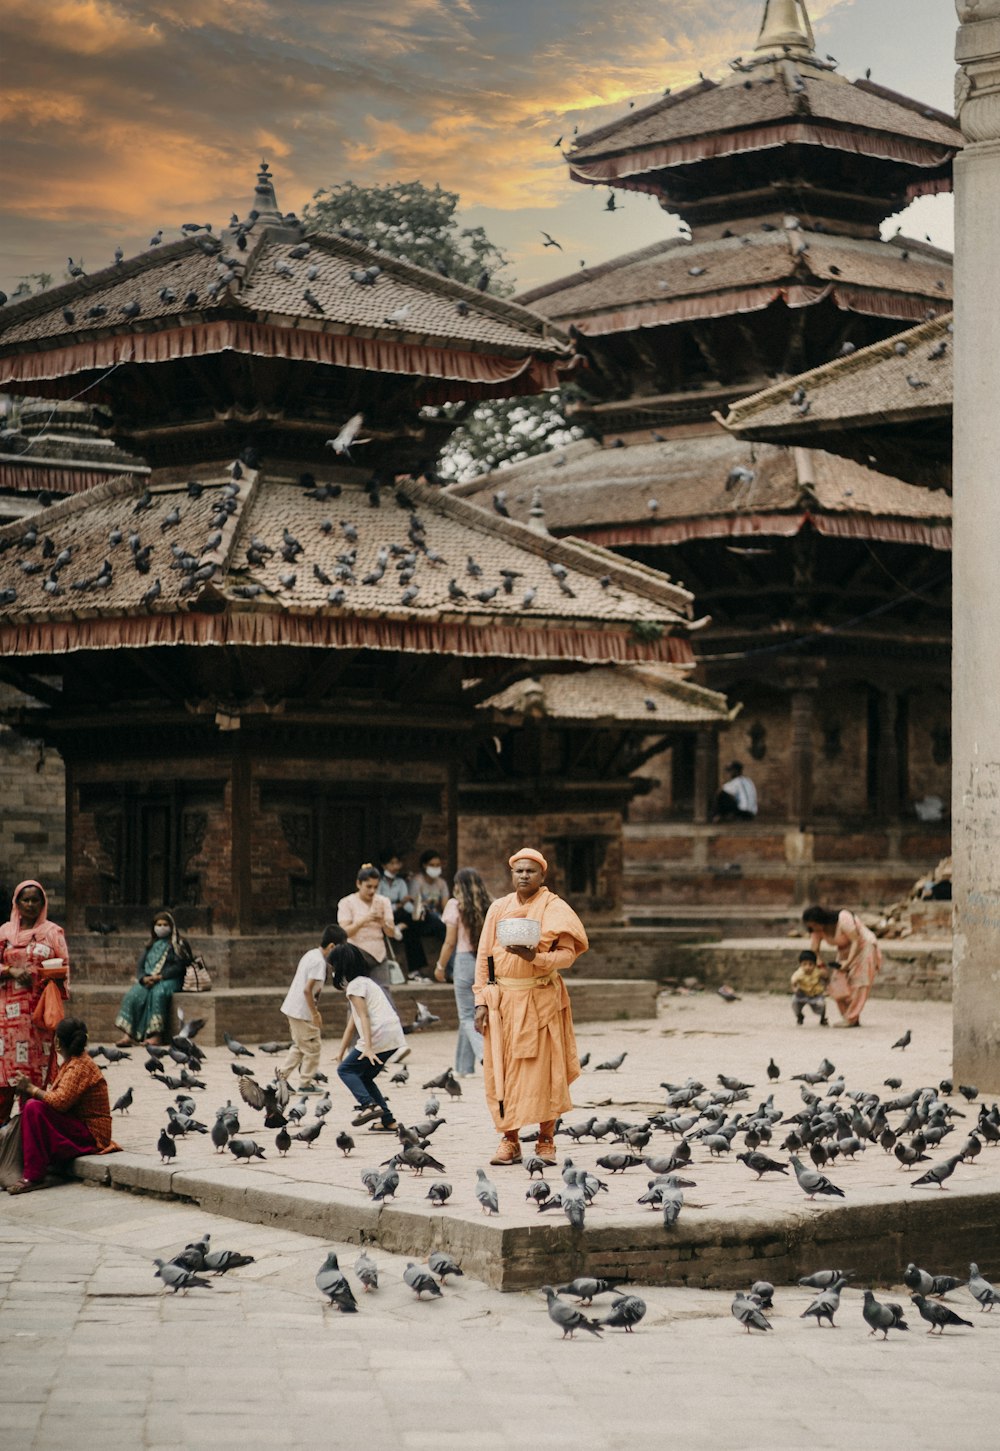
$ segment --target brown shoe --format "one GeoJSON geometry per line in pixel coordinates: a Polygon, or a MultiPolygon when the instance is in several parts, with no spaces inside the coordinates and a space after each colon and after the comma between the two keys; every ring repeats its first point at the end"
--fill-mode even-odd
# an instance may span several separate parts
{"type": "Polygon", "coordinates": [[[516,1138],[511,1138],[505,1135],[501,1140],[494,1155],[490,1161],[490,1165],[509,1165],[522,1163],[522,1154],[520,1144],[516,1138]]]}
{"type": "Polygon", "coordinates": [[[541,1160],[544,1164],[555,1166],[558,1162],[556,1151],[556,1147],[552,1139],[545,1139],[539,1138],[536,1143],[535,1148],[535,1156],[541,1160]]]}

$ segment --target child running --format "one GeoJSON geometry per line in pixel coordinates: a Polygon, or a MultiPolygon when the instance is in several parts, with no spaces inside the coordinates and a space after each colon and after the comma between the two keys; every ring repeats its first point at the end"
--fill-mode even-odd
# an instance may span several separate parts
{"type": "Polygon", "coordinates": [[[400,1021],[384,990],[369,975],[369,968],[362,951],[350,944],[334,947],[329,959],[333,986],[346,994],[350,1009],[338,1056],[338,1077],[353,1094],[359,1111],[352,1121],[355,1128],[379,1118],[378,1132],[395,1132],[398,1126],[376,1080],[389,1060],[399,1061],[409,1055],[400,1021]],[[356,1047],[350,1047],[356,1034],[359,1041],[356,1047]]]}

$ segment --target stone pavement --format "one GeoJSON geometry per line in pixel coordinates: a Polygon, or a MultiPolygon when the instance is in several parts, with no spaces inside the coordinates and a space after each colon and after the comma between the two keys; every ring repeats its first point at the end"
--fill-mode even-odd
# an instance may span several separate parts
{"type": "MultiPolygon", "coordinates": [[[[213,1212],[425,1255],[436,1244],[460,1256],[489,1283],[511,1287],[534,1284],[548,1273],[627,1272],[644,1281],[730,1287],[742,1283],[747,1261],[770,1278],[793,1280],[811,1264],[814,1247],[888,1280],[912,1257],[934,1258],[936,1272],[958,1272],[967,1260],[1000,1245],[1000,1150],[986,1148],[975,1163],[960,1165],[947,1190],[912,1188],[911,1177],[877,1146],[829,1171],[846,1198],[807,1201],[791,1176],[756,1177],[732,1153],[720,1161],[696,1144],[684,1210],[676,1231],[665,1235],[659,1215],[635,1204],[649,1176],[645,1166],[611,1178],[578,1237],[557,1213],[539,1214],[524,1197],[528,1177],[521,1168],[490,1170],[500,1193],[500,1216],[485,1220],[472,1194],[477,1166],[485,1166],[496,1141],[477,1080],[464,1080],[461,1100],[439,1094],[446,1123],[430,1141],[445,1173],[402,1177],[395,1202],[382,1208],[371,1204],[359,1178],[362,1170],[376,1166],[396,1150],[393,1138],[350,1129],[358,1147],[347,1159],[335,1147],[336,1132],[350,1123],[350,1099],[335,1077],[332,1046],[323,1049],[334,1107],[314,1147],[295,1142],[288,1158],[280,1158],[260,1116],[241,1102],[227,1049],[208,1049],[205,1092],[193,1093],[206,1124],[227,1098],[240,1106],[241,1131],[263,1144],[267,1159],[247,1164],[215,1152],[207,1135],[179,1139],[176,1161],[161,1166],[154,1147],[173,1094],[141,1071],[142,1053],[107,1070],[112,1098],[132,1084],[136,1099],[130,1115],[115,1118],[115,1134],[126,1153],[78,1162],[78,1173],[89,1179],[153,1193],[185,1196],[213,1212]],[[443,1212],[432,1209],[425,1196],[435,1176],[451,1181],[455,1191],[443,1212]]],[[[815,1068],[826,1053],[846,1075],[847,1087],[890,1093],[882,1081],[895,1072],[906,1088],[937,1083],[950,1072],[950,1009],[945,1004],[870,1001],[862,1031],[820,1030],[813,1019],[796,1028],[787,997],[749,996],[731,1005],[711,993],[664,997],[657,1021],[580,1025],[579,1044],[592,1061],[573,1090],[577,1106],[567,1122],[612,1113],[635,1123],[663,1103],[662,1080],[682,1081],[692,1073],[714,1088],[720,1070],[754,1085],[744,1110],[772,1091],[764,1070],[772,1054],[782,1070],[774,1101],[790,1114],[802,1105],[790,1073],[815,1068]],[[595,1071],[594,1065],[623,1050],[629,1055],[617,1073],[595,1071]],[[907,1026],[914,1040],[904,1053],[889,1047],[907,1026]]],[[[428,1094],[420,1086],[449,1065],[455,1035],[434,1031],[410,1037],[409,1082],[390,1091],[393,1109],[406,1123],[420,1120],[428,1094]]],[[[614,1145],[559,1139],[575,1162],[608,1177],[595,1161],[614,1145]]],[[[975,1121],[976,1107],[955,1096],[959,1128],[930,1161],[945,1157],[975,1121]]],[[[676,1141],[658,1130],[646,1152],[668,1155],[676,1141]]],[[[258,1054],[251,1061],[263,1080],[274,1061],[258,1054]]],[[[773,1157],[788,1158],[778,1148],[786,1129],[772,1140],[773,1157]]]]}
{"type": "MultiPolygon", "coordinates": [[[[747,1335],[730,1316],[728,1292],[638,1287],[649,1308],[636,1333],[562,1341],[537,1294],[501,1294],[470,1278],[449,1283],[441,1299],[418,1303],[401,1279],[403,1260],[376,1249],[381,1285],[350,1317],[324,1308],[312,1282],[329,1243],[276,1229],[209,1216],[193,1206],[67,1185],[19,1199],[0,1198],[0,1443],[6,1451],[61,1451],[78,1443],[110,1451],[138,1447],[238,1448],[242,1451],[361,1443],[375,1451],[492,1451],[597,1446],[613,1451],[675,1443],[690,1451],[881,1451],[885,1445],[979,1451],[993,1442],[1000,1316],[980,1313],[964,1288],[950,1296],[955,1310],[974,1325],[931,1340],[914,1313],[910,1332],[875,1341],[861,1318],[861,1289],[845,1291],[834,1332],[799,1318],[810,1297],[804,1288],[778,1289],[770,1334],[747,1335]],[[185,1297],[161,1293],[152,1257],[168,1257],[209,1229],[214,1245],[254,1254],[255,1263],[185,1297]]],[[[357,1249],[336,1244],[350,1279],[357,1249]]],[[[981,1267],[1000,1279],[1000,1262],[981,1267]]],[[[911,1307],[898,1285],[892,1297],[911,1307]]]]}

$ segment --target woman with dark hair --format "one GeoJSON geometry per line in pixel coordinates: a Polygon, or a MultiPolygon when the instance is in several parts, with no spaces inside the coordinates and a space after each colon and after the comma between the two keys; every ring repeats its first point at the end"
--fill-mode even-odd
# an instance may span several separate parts
{"type": "Polygon", "coordinates": [[[10,919],[0,927],[0,1126],[8,1121],[15,1101],[14,1081],[25,1073],[45,1084],[52,1064],[52,1033],[32,1020],[47,982],[56,981],[61,997],[67,997],[68,973],[68,948],[62,928],[48,919],[46,892],[36,880],[21,881],[13,893],[10,919]]]}
{"type": "Polygon", "coordinates": [[[55,1030],[55,1046],[59,1067],[48,1089],[36,1086],[23,1074],[14,1087],[22,1099],[21,1112],[23,1167],[23,1179],[7,1188],[9,1194],[18,1194],[44,1187],[46,1174],[53,1163],[91,1154],[118,1151],[111,1137],[112,1124],[107,1085],[101,1071],[86,1052],[87,1025],[78,1018],[64,1018],[55,1030]]]}
{"type": "Polygon", "coordinates": [[[161,1043],[164,1032],[169,1031],[170,1001],[174,992],[182,990],[186,969],[192,960],[192,952],[187,940],[180,936],[173,914],[163,909],[152,919],[150,940],[140,951],[136,967],[135,981],[124,996],[114,1023],[125,1035],[116,1046],[126,1047],[143,1040],[155,1046],[161,1043]]]}
{"type": "Polygon", "coordinates": [[[430,939],[430,945],[425,949],[429,961],[432,954],[448,962],[450,952],[446,957],[442,951],[447,929],[442,916],[448,897],[447,887],[443,878],[443,868],[440,852],[428,849],[420,857],[418,872],[409,880],[408,889],[412,901],[409,909],[411,916],[410,926],[404,928],[405,934],[404,944],[408,962],[408,975],[411,981],[427,981],[424,975],[425,961],[424,939],[430,939]]]}
{"type": "Polygon", "coordinates": [[[367,958],[366,972],[378,984],[387,989],[390,984],[386,935],[401,940],[403,930],[395,924],[391,903],[387,898],[379,894],[380,871],[370,863],[365,863],[359,870],[356,881],[356,891],[338,901],[337,920],[346,933],[350,945],[360,950],[367,958]]]}
{"type": "Polygon", "coordinates": [[[843,1020],[833,1025],[836,1029],[860,1027],[860,1017],[882,963],[882,954],[874,933],[849,910],[827,910],[818,904],[805,908],[802,920],[810,935],[810,947],[818,956],[823,943],[837,948],[837,963],[831,974],[827,993],[837,1004],[843,1020]]]}
{"type": "Polygon", "coordinates": [[[455,1057],[455,1072],[462,1077],[473,1077],[476,1064],[483,1061],[483,1038],[474,1029],[475,1007],[473,989],[478,941],[492,900],[477,870],[463,867],[456,873],[452,896],[445,905],[442,917],[446,932],[434,973],[435,980],[445,982],[447,965],[454,952],[453,983],[459,1023],[455,1057]]]}
{"type": "Polygon", "coordinates": [[[350,1011],[338,1054],[338,1077],[354,1095],[358,1111],[351,1123],[356,1127],[380,1118],[379,1131],[395,1132],[397,1128],[392,1112],[375,1080],[392,1058],[399,1060],[408,1055],[400,1020],[385,993],[371,977],[364,955],[357,947],[347,943],[333,948],[329,958],[332,986],[347,995],[350,1011]],[[359,1047],[350,1047],[356,1035],[359,1041],[359,1047]]]}

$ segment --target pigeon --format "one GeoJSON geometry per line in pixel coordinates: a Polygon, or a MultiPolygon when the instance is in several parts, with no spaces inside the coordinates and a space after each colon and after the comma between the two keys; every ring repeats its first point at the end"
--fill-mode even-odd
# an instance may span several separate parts
{"type": "Polygon", "coordinates": [[[231,1250],[210,1251],[204,1255],[204,1269],[222,1276],[232,1270],[255,1262],[254,1256],[231,1250]]]}
{"type": "Polygon", "coordinates": [[[638,1295],[620,1296],[613,1301],[611,1312],[600,1323],[603,1327],[624,1328],[627,1333],[632,1333],[633,1327],[643,1319],[647,1308],[646,1304],[638,1295]]]}
{"type": "Polygon", "coordinates": [[[912,1040],[912,1035],[911,1030],[907,1029],[905,1033],[894,1043],[890,1046],[893,1049],[905,1050],[912,1040]]]}
{"type": "Polygon", "coordinates": [[[918,1178],[912,1181],[913,1186],[937,1184],[939,1188],[945,1189],[944,1180],[950,1177],[959,1163],[963,1161],[961,1155],[956,1154],[933,1166],[918,1178]]]}
{"type": "Polygon", "coordinates": [[[738,1291],[731,1304],[731,1313],[744,1327],[749,1335],[752,1329],[766,1331],[774,1329],[754,1299],[738,1291]]]}
{"type": "Polygon", "coordinates": [[[291,1146],[291,1137],[284,1125],[279,1131],[275,1138],[275,1145],[282,1157],[286,1156],[291,1146]]]}
{"type": "Polygon", "coordinates": [[[559,1300],[554,1287],[548,1285],[541,1287],[541,1293],[545,1295],[547,1300],[547,1309],[550,1320],[562,1330],[564,1339],[573,1338],[576,1329],[582,1328],[600,1338],[603,1332],[600,1322],[588,1318],[577,1308],[559,1300]]]}
{"type": "Polygon", "coordinates": [[[153,1262],[157,1266],[153,1277],[159,1277],[163,1282],[165,1289],[169,1289],[175,1294],[182,1291],[186,1293],[189,1288],[211,1288],[211,1282],[199,1276],[194,1272],[174,1263],[157,1258],[153,1262]]]}
{"type": "Polygon", "coordinates": [[[114,1103],[112,1111],[117,1111],[123,1114],[128,1113],[133,1101],[133,1090],[130,1085],[126,1090],[114,1103]]]}
{"type": "Polygon", "coordinates": [[[631,1154],[621,1153],[614,1153],[598,1158],[596,1162],[599,1167],[607,1169],[611,1173],[624,1172],[627,1168],[637,1167],[643,1164],[643,1159],[631,1154]]]}
{"type": "Polygon", "coordinates": [[[441,1208],[453,1192],[451,1184],[441,1181],[437,1181],[430,1186],[426,1198],[431,1200],[434,1207],[441,1208]]]}
{"type": "Polygon", "coordinates": [[[157,1149],[161,1158],[161,1162],[167,1162],[176,1157],[176,1145],[174,1140],[164,1128],[160,1133],[157,1143],[157,1149]]]}
{"type": "Polygon", "coordinates": [[[973,1328],[973,1323],[959,1316],[947,1306],[926,1299],[923,1294],[915,1293],[910,1297],[922,1318],[930,1324],[931,1328],[927,1333],[933,1336],[936,1327],[939,1336],[943,1334],[945,1325],[956,1325],[973,1328]]]}
{"type": "Polygon", "coordinates": [[[320,1118],[305,1126],[295,1133],[294,1138],[299,1141],[305,1142],[310,1149],[313,1143],[319,1136],[325,1125],[325,1120],[320,1118]]]}
{"type": "Polygon", "coordinates": [[[253,1139],[231,1138],[228,1145],[229,1150],[237,1159],[250,1160],[257,1158],[262,1160],[266,1157],[263,1150],[253,1139]]]}
{"type": "Polygon", "coordinates": [[[684,1203],[684,1196],[681,1188],[669,1188],[665,1186],[661,1198],[661,1204],[663,1219],[663,1225],[665,1229],[671,1229],[676,1223],[684,1203]]]}
{"type": "Polygon", "coordinates": [[[780,1078],[781,1071],[779,1067],[772,1056],[767,1066],[767,1075],[770,1081],[775,1082],[780,1078]]]}
{"type": "Polygon", "coordinates": [[[441,1297],[441,1290],[439,1285],[432,1275],[423,1270],[420,1266],[411,1261],[407,1263],[403,1276],[404,1281],[415,1293],[418,1299],[425,1293],[432,1298],[441,1297]]]}
{"type": "Polygon", "coordinates": [[[595,1071],[616,1071],[622,1064],[627,1055],[627,1051],[623,1051],[622,1053],[595,1066],[595,1071]]]}
{"type": "Polygon", "coordinates": [[[436,1274],[443,1285],[448,1275],[462,1277],[464,1273],[459,1264],[444,1252],[435,1250],[428,1256],[428,1265],[431,1271],[436,1274]]]}
{"type": "Polygon", "coordinates": [[[856,1271],[835,1269],[818,1271],[809,1276],[803,1277],[798,1280],[798,1284],[804,1287],[823,1290],[829,1288],[838,1281],[843,1281],[845,1284],[856,1277],[856,1271]]]}
{"type": "Polygon", "coordinates": [[[820,1328],[824,1319],[828,1320],[831,1328],[835,1328],[833,1316],[839,1308],[840,1294],[847,1282],[844,1278],[833,1281],[830,1287],[822,1291],[801,1314],[800,1319],[811,1315],[817,1319],[817,1327],[820,1328]]]}
{"type": "Polygon", "coordinates": [[[355,413],[343,426],[335,437],[326,441],[326,446],[331,447],[338,456],[345,455],[350,458],[350,448],[363,424],[363,417],[362,413],[355,413]]]}
{"type": "Polygon", "coordinates": [[[355,1145],[353,1138],[343,1130],[338,1132],[335,1141],[336,1145],[345,1157],[349,1156],[355,1145]]]}
{"type": "Polygon", "coordinates": [[[484,1213],[493,1214],[499,1214],[498,1196],[496,1187],[489,1179],[484,1170],[481,1168],[476,1170],[477,1182],[474,1193],[484,1213]]]}
{"type": "Polygon", "coordinates": [[[748,1167],[756,1172],[758,1180],[767,1172],[775,1172],[787,1174],[788,1166],[757,1152],[737,1154],[736,1159],[745,1163],[748,1167]]]}
{"type": "Polygon", "coordinates": [[[981,1275],[977,1263],[971,1263],[968,1287],[970,1292],[980,1305],[981,1311],[991,1311],[993,1306],[1000,1302],[1000,1294],[986,1278],[981,1275]]]}
{"type": "Polygon", "coordinates": [[[246,1056],[254,1056],[253,1052],[227,1032],[223,1032],[223,1038],[226,1045],[235,1057],[246,1056]]]}
{"type": "Polygon", "coordinates": [[[830,1196],[845,1197],[844,1192],[835,1185],[825,1176],[813,1170],[807,1169],[797,1157],[792,1154],[790,1161],[795,1172],[798,1183],[811,1201],[817,1193],[830,1196]]]}
{"type": "Polygon", "coordinates": [[[374,1185],[372,1195],[373,1200],[383,1202],[388,1199],[394,1198],[399,1182],[399,1174],[391,1167],[387,1172],[378,1176],[374,1185]]]}
{"type": "Polygon", "coordinates": [[[330,1251],[315,1277],[315,1285],[326,1298],[329,1306],[336,1304],[341,1313],[356,1313],[357,1303],[346,1277],[340,1269],[336,1252],[330,1251]]]}
{"type": "Polygon", "coordinates": [[[865,1290],[862,1313],[865,1320],[871,1328],[870,1335],[874,1337],[881,1329],[883,1336],[883,1340],[887,1339],[889,1329],[908,1331],[909,1327],[903,1318],[903,1310],[900,1305],[890,1302],[882,1303],[878,1301],[871,1290],[865,1290]]]}

